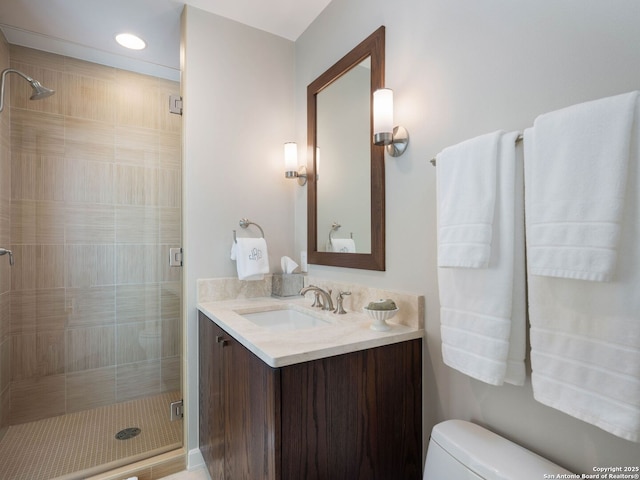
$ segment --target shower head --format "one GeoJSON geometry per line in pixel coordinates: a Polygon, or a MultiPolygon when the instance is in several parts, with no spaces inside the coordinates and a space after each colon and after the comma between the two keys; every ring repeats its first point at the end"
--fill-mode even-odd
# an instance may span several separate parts
{"type": "Polygon", "coordinates": [[[36,100],[45,98],[51,96],[56,92],[53,90],[43,86],[39,81],[32,79],[30,83],[33,89],[33,93],[29,100],[36,100]]]}
{"type": "Polygon", "coordinates": [[[4,105],[4,101],[5,81],[7,74],[14,73],[20,76],[29,82],[33,90],[30,100],[38,100],[53,95],[55,91],[44,86],[38,81],[15,69],[8,68],[3,70],[1,75],[0,98],[0,112],[2,112],[4,105]]]}

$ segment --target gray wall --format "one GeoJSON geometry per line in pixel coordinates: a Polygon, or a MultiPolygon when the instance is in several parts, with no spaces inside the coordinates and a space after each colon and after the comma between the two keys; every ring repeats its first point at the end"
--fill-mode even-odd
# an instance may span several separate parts
{"type": "Polygon", "coordinates": [[[292,140],[295,133],[293,118],[293,42],[188,6],[183,14],[182,63],[182,86],[184,99],[183,134],[184,186],[183,192],[184,218],[185,283],[184,302],[185,308],[184,345],[186,364],[184,375],[187,393],[186,416],[188,431],[187,448],[194,451],[198,444],[198,420],[196,279],[236,276],[235,265],[229,258],[234,228],[240,236],[256,236],[258,230],[251,225],[246,233],[237,224],[244,216],[261,225],[268,243],[271,270],[279,269],[281,255],[293,256],[293,217],[294,195],[307,191],[284,177],[283,143],[292,140]]]}
{"type": "Polygon", "coordinates": [[[306,249],[306,190],[283,178],[282,143],[296,139],[303,162],[306,142],[306,86],[380,25],[387,26],[386,84],[395,91],[395,118],[411,133],[411,143],[406,154],[398,159],[387,158],[387,272],[378,272],[311,266],[311,274],[327,278],[426,295],[427,354],[425,358],[425,443],[433,423],[448,418],[472,419],[575,471],[589,473],[594,466],[637,465],[640,447],[533,401],[530,385],[494,387],[477,382],[443,365],[441,361],[436,263],[435,170],[427,161],[446,146],[495,129],[522,129],[532,124],[536,115],[571,104],[640,88],[640,4],[633,0],[602,1],[534,0],[397,0],[392,3],[379,0],[334,0],[295,43],[188,7],[183,22],[184,168],[185,326],[188,449],[197,448],[197,362],[195,318],[196,278],[234,276],[233,264],[228,259],[232,230],[243,215],[263,225],[269,242],[272,266],[278,266],[281,254],[298,258],[298,251],[306,249]],[[417,246],[407,253],[408,242],[417,246]]]}
{"type": "MultiPolygon", "coordinates": [[[[426,295],[427,354],[425,360],[425,443],[434,422],[450,418],[471,419],[579,473],[591,473],[594,466],[638,465],[640,445],[625,441],[534,401],[529,383],[523,387],[493,387],[471,379],[445,366],[441,360],[438,289],[436,266],[436,236],[435,169],[428,163],[442,148],[477,135],[498,129],[515,130],[530,126],[537,115],[572,104],[640,88],[640,3],[634,0],[601,1],[534,0],[394,0],[334,0],[295,43],[295,94],[297,143],[306,144],[306,86],[380,25],[386,25],[386,86],[395,90],[395,122],[407,127],[412,141],[405,156],[386,159],[387,223],[387,272],[371,272],[310,265],[310,273],[328,278],[426,295]]],[[[306,199],[296,198],[296,244],[298,251],[306,245],[306,199]]]]}

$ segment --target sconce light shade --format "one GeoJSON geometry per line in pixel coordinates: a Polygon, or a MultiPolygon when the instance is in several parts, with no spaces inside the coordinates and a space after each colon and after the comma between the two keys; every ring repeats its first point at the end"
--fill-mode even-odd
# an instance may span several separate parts
{"type": "Polygon", "coordinates": [[[297,158],[297,144],[294,142],[288,142],[284,144],[284,152],[285,170],[290,171],[297,170],[298,163],[297,158]]]}
{"type": "Polygon", "coordinates": [[[393,121],[393,90],[384,88],[375,91],[373,95],[374,127],[374,145],[388,145],[392,143],[393,121]]]}
{"type": "Polygon", "coordinates": [[[304,186],[307,182],[306,167],[302,166],[298,167],[297,152],[297,144],[294,142],[288,142],[284,144],[284,147],[285,177],[290,179],[297,178],[299,186],[304,186]]]}
{"type": "Polygon", "coordinates": [[[402,155],[408,145],[409,139],[409,135],[406,129],[401,126],[394,126],[393,115],[393,90],[386,88],[376,90],[373,94],[373,144],[379,146],[385,146],[387,152],[390,156],[395,157],[402,155]]]}

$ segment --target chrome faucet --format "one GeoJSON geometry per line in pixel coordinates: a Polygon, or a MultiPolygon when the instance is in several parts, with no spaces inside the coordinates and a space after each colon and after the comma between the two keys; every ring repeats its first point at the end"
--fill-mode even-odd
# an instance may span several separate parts
{"type": "Polygon", "coordinates": [[[331,295],[331,290],[326,291],[319,287],[313,285],[309,285],[309,286],[302,288],[299,293],[304,296],[307,292],[312,291],[320,295],[322,299],[321,306],[323,310],[333,311],[334,307],[331,295]]]}

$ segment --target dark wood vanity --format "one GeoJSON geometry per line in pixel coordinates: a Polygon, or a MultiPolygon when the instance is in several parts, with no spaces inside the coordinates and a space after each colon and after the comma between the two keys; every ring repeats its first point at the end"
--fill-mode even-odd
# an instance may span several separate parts
{"type": "Polygon", "coordinates": [[[270,367],[200,311],[199,315],[200,449],[213,480],[281,480],[356,480],[422,479],[422,339],[416,339],[277,368],[270,367]]]}

